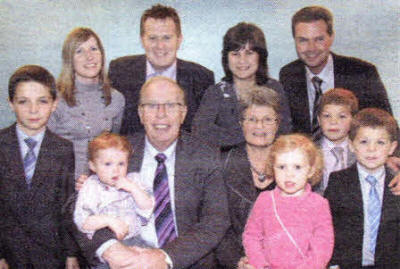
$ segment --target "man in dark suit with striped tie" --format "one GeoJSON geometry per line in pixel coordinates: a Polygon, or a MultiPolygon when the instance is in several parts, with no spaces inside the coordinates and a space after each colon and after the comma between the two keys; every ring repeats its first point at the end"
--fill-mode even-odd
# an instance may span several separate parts
{"type": "Polygon", "coordinates": [[[386,91],[375,66],[365,61],[356,58],[341,56],[333,53],[330,49],[333,43],[335,35],[333,28],[333,17],[330,11],[320,6],[309,6],[298,11],[292,18],[292,32],[299,59],[288,64],[280,70],[280,79],[288,98],[291,111],[293,126],[293,131],[311,134],[317,141],[320,131],[316,113],[321,94],[332,88],[344,88],[353,92],[359,100],[359,108],[374,107],[383,109],[391,113],[391,108],[386,91]]]}
{"type": "Polygon", "coordinates": [[[139,171],[141,177],[145,178],[155,198],[155,206],[153,214],[149,221],[143,228],[142,237],[152,248],[148,249],[130,248],[123,245],[115,240],[115,235],[108,229],[98,230],[91,241],[78,232],[77,236],[89,259],[97,256],[107,261],[111,267],[126,266],[133,268],[215,268],[214,259],[212,249],[216,247],[227,229],[229,220],[225,188],[222,179],[218,151],[195,139],[191,135],[180,130],[185,118],[187,110],[184,92],[175,81],[165,77],[154,77],[147,81],[141,89],[138,109],[138,113],[145,130],[145,134],[141,133],[133,135],[130,139],[134,152],[130,165],[129,171],[139,171]]]}

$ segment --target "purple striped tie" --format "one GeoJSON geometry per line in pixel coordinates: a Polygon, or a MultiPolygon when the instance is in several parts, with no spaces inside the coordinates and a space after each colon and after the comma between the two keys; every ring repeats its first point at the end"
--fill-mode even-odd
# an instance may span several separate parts
{"type": "Polygon", "coordinates": [[[155,175],[155,178],[153,188],[155,200],[155,207],[154,211],[155,221],[155,225],[159,246],[159,247],[163,247],[167,243],[175,239],[176,237],[175,227],[172,210],[171,208],[170,197],[168,182],[168,177],[167,170],[165,165],[166,155],[160,153],[155,156],[155,158],[158,163],[155,175]]]}

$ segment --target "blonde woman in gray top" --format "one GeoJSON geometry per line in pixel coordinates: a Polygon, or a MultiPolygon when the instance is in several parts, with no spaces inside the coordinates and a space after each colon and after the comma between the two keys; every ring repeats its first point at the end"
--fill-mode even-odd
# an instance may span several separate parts
{"type": "Polygon", "coordinates": [[[59,101],[56,111],[52,115],[49,121],[48,126],[52,131],[65,138],[73,142],[75,155],[75,179],[84,174],[88,175],[87,154],[88,142],[93,138],[105,131],[109,131],[118,133],[120,128],[123,112],[125,105],[125,100],[122,94],[116,90],[110,87],[105,70],[105,53],[101,41],[95,32],[88,28],[76,28],[69,33],[64,43],[62,51],[62,59],[63,61],[62,70],[57,82],[59,101]]]}

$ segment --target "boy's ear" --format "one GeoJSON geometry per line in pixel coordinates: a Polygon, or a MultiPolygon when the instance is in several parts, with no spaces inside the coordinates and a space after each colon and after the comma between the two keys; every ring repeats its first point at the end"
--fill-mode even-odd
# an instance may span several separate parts
{"type": "Polygon", "coordinates": [[[52,111],[53,113],[56,109],[59,101],[59,99],[57,96],[56,98],[53,102],[52,109],[52,111]]]}
{"type": "Polygon", "coordinates": [[[353,146],[353,141],[349,139],[349,141],[348,145],[351,152],[354,153],[355,151],[355,150],[353,146]]]}
{"type": "Polygon", "coordinates": [[[396,149],[398,145],[398,142],[397,141],[393,141],[392,143],[391,141],[391,145],[389,155],[392,155],[396,149]]]}
{"type": "Polygon", "coordinates": [[[91,171],[96,172],[95,170],[96,170],[93,162],[91,161],[89,161],[89,167],[91,171]]]}
{"type": "Polygon", "coordinates": [[[15,112],[14,107],[14,106],[13,102],[9,99],[8,98],[8,103],[12,111],[15,112]]]}

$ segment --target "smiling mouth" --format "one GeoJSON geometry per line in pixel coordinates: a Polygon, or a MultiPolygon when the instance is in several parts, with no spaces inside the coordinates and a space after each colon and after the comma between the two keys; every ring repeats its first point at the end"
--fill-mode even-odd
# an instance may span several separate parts
{"type": "Polygon", "coordinates": [[[165,124],[154,124],[153,127],[154,129],[159,130],[167,130],[170,126],[171,125],[165,124]]]}
{"type": "Polygon", "coordinates": [[[112,177],[113,182],[114,181],[116,181],[120,178],[117,176],[116,176],[112,177]]]}
{"type": "Polygon", "coordinates": [[[285,181],[284,184],[286,188],[291,188],[295,187],[295,183],[290,181],[285,181]]]}

